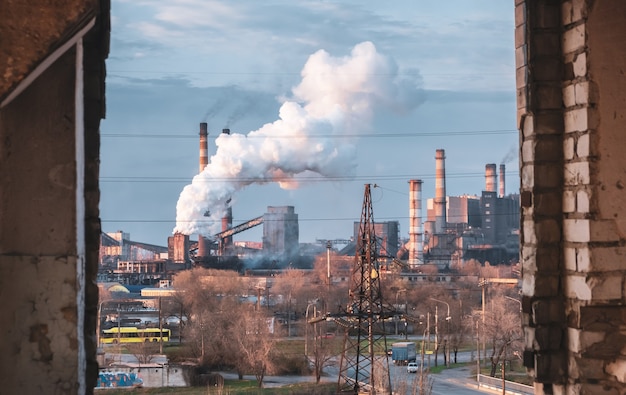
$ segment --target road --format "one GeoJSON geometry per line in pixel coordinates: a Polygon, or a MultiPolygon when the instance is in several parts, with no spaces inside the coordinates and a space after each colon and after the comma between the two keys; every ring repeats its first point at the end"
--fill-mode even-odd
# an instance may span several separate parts
{"type": "MultiPolygon", "coordinates": [[[[429,375],[433,385],[432,390],[432,395],[449,395],[447,394],[463,395],[484,394],[490,391],[479,390],[475,380],[471,376],[471,370],[468,366],[463,368],[445,369],[440,373],[429,375]]],[[[406,389],[406,394],[412,394],[412,388],[418,386],[420,375],[406,372],[406,367],[391,365],[391,375],[392,385],[399,390],[406,389]]]]}
{"type": "MultiPolygon", "coordinates": [[[[471,377],[471,367],[460,367],[462,368],[446,369],[437,374],[429,374],[433,384],[432,391],[432,395],[447,395],[451,394],[460,395],[473,395],[489,393],[494,393],[486,389],[479,390],[473,377],[471,377]]],[[[407,395],[413,393],[411,389],[419,383],[419,374],[407,373],[406,366],[397,366],[391,363],[390,368],[392,386],[397,393],[405,392],[407,395]]],[[[314,382],[314,376],[267,376],[264,381],[264,387],[278,387],[289,384],[300,382],[314,382]]],[[[328,366],[325,370],[326,373],[322,379],[323,382],[331,382],[336,383],[338,378],[338,366],[328,366]]],[[[128,363],[132,363],[137,361],[132,355],[124,354],[107,355],[115,362],[128,363]]],[[[471,359],[469,353],[459,353],[459,362],[471,359]]],[[[158,356],[151,362],[159,364],[166,363],[165,356],[158,356]]],[[[237,375],[231,372],[220,372],[225,378],[236,379],[237,375]]],[[[244,378],[254,380],[254,376],[247,376],[244,378]]]]}

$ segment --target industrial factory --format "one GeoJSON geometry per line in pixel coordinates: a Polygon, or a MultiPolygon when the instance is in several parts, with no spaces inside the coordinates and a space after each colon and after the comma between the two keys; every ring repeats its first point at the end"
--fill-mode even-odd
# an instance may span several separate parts
{"type": "MultiPolygon", "coordinates": [[[[446,192],[445,151],[439,148],[435,154],[435,196],[426,200],[426,212],[422,208],[422,179],[409,180],[409,221],[408,238],[402,238],[399,221],[378,222],[374,224],[378,247],[377,251],[379,258],[401,263],[404,270],[418,272],[423,264],[433,265],[443,272],[454,266],[458,266],[471,259],[492,265],[518,262],[519,228],[519,194],[505,194],[505,164],[500,165],[498,174],[496,164],[486,164],[485,169],[485,186],[481,195],[448,196],[446,192]]],[[[221,231],[212,235],[175,233],[167,239],[167,247],[163,247],[130,241],[130,235],[120,231],[102,235],[100,255],[101,281],[119,280],[120,274],[136,276],[134,282],[153,283],[165,273],[197,266],[235,270],[272,264],[277,269],[296,262],[296,267],[307,268],[316,255],[331,247],[340,255],[354,255],[354,240],[358,237],[359,223],[355,221],[352,237],[341,243],[323,240],[316,246],[302,246],[299,241],[298,215],[294,206],[269,206],[264,214],[233,227],[233,210],[230,197],[226,197],[224,206],[217,212],[224,213],[221,219],[221,231]],[[263,226],[262,242],[233,242],[233,236],[256,226],[263,226]],[[342,244],[346,245],[340,249],[336,248],[342,244]]],[[[207,123],[200,123],[200,150],[199,171],[203,171],[208,164],[207,123]]],[[[222,133],[229,134],[229,129],[223,129],[222,133]]],[[[209,208],[206,215],[214,209],[209,208]]]]}

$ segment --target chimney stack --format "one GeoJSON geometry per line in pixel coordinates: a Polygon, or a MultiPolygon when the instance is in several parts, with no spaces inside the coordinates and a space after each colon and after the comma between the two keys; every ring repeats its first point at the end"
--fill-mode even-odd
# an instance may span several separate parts
{"type": "Polygon", "coordinates": [[[440,234],[445,232],[447,220],[446,215],[446,197],[445,174],[445,151],[442,149],[437,149],[435,159],[436,159],[435,174],[435,196],[434,200],[435,222],[435,233],[440,234]]]}
{"type": "Polygon", "coordinates": [[[409,198],[410,202],[409,225],[409,255],[408,262],[410,266],[414,266],[423,263],[423,246],[422,213],[422,180],[410,180],[410,194],[409,198]]]}
{"type": "MultiPolygon", "coordinates": [[[[226,204],[226,212],[222,220],[222,232],[232,228],[232,223],[233,219],[232,214],[231,198],[228,198],[226,204]]],[[[225,238],[221,241],[223,243],[221,247],[222,253],[228,248],[232,246],[233,241],[232,236],[225,238]]],[[[226,128],[222,130],[222,134],[230,135],[230,129],[226,128]]]]}
{"type": "Polygon", "coordinates": [[[500,198],[504,198],[505,194],[505,164],[500,164],[499,169],[499,196],[500,198]]]}
{"type": "MultiPolygon", "coordinates": [[[[208,164],[208,132],[207,123],[203,122],[204,123],[200,123],[200,129],[199,164],[199,172],[201,173],[205,168],[208,164]]],[[[202,235],[198,235],[198,244],[197,257],[205,257],[207,254],[207,248],[206,241],[202,235]]]]}
{"type": "Polygon", "coordinates": [[[199,136],[200,134],[199,159],[199,173],[201,173],[208,164],[208,145],[207,141],[208,135],[207,123],[200,123],[200,131],[199,136]]]}
{"type": "Polygon", "coordinates": [[[494,164],[487,164],[485,168],[485,178],[486,182],[485,191],[490,192],[496,192],[497,179],[496,170],[496,165],[494,164]]]}

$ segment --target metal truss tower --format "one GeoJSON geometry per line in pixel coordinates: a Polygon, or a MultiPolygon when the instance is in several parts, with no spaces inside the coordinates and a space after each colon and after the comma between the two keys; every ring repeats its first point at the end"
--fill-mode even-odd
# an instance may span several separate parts
{"type": "Polygon", "coordinates": [[[334,320],[345,328],[345,333],[339,373],[338,393],[366,394],[392,394],[385,331],[385,319],[394,316],[394,311],[383,304],[380,284],[379,265],[377,261],[377,249],[370,189],[370,184],[365,185],[364,199],[355,254],[355,261],[351,276],[351,283],[349,293],[349,301],[345,313],[334,320]]]}

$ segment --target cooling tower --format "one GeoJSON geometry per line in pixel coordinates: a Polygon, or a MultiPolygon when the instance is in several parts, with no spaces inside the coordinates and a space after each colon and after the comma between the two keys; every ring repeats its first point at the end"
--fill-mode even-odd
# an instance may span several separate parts
{"type": "Polygon", "coordinates": [[[410,193],[409,198],[410,202],[409,222],[409,253],[408,262],[410,266],[412,266],[423,263],[423,244],[422,237],[423,233],[422,226],[422,180],[410,180],[410,193]]]}
{"type": "Polygon", "coordinates": [[[434,200],[435,224],[435,233],[440,234],[445,232],[447,219],[446,218],[446,197],[445,174],[445,151],[442,149],[437,149],[435,159],[436,159],[435,170],[435,196],[434,200]]]}
{"type": "Polygon", "coordinates": [[[490,192],[496,192],[497,178],[496,169],[496,165],[494,164],[487,164],[485,167],[485,191],[490,192]]]}

